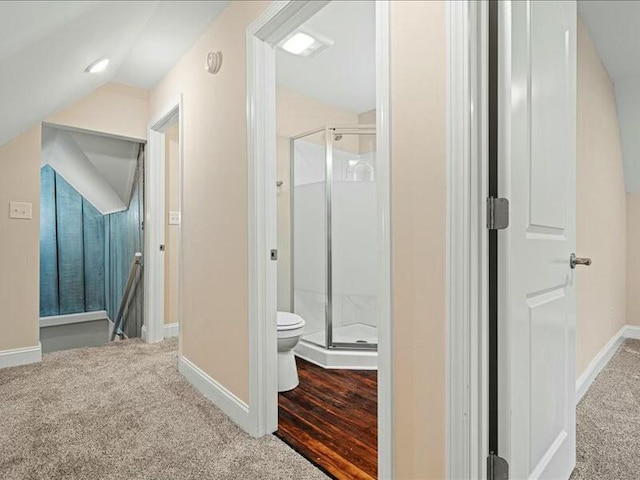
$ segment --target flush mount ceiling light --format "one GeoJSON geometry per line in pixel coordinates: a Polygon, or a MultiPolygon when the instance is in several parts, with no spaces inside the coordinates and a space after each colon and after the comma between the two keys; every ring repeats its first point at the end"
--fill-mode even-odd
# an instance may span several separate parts
{"type": "Polygon", "coordinates": [[[85,70],[86,73],[97,73],[101,72],[105,70],[109,63],[109,58],[100,58],[89,65],[85,70]]]}
{"type": "Polygon", "coordinates": [[[333,41],[315,33],[306,30],[304,31],[296,31],[284,39],[279,45],[280,48],[289,53],[300,56],[307,57],[311,57],[333,45],[333,41]]]}

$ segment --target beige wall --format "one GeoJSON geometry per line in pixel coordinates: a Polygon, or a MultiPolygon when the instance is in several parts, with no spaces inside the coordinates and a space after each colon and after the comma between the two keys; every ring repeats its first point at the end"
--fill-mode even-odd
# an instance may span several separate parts
{"type": "Polygon", "coordinates": [[[244,1],[231,3],[151,93],[151,118],[155,116],[182,91],[184,106],[183,128],[184,182],[183,207],[183,249],[182,348],[183,355],[245,402],[249,400],[247,190],[246,98],[246,28],[270,3],[244,1]],[[216,75],[208,74],[203,67],[207,53],[213,49],[224,51],[224,61],[221,71],[216,75]]]}
{"type": "Polygon", "coordinates": [[[166,130],[165,135],[165,313],[164,320],[165,324],[178,323],[178,297],[179,275],[178,267],[179,255],[179,225],[169,225],[169,218],[170,212],[179,212],[179,151],[178,147],[179,135],[178,125],[176,124],[166,130]]]}
{"type": "MultiPolygon", "coordinates": [[[[358,115],[353,112],[328,105],[285,88],[279,87],[276,95],[277,133],[277,179],[284,182],[277,190],[278,238],[278,309],[282,311],[290,311],[291,305],[291,254],[290,237],[291,233],[290,210],[290,137],[321,127],[327,124],[348,124],[352,125],[358,123],[358,115]]],[[[354,136],[345,136],[341,142],[341,148],[346,148],[350,151],[358,151],[358,138],[354,136]]],[[[319,140],[319,135],[306,139],[310,141],[319,140]]]]}
{"type": "MultiPolygon", "coordinates": [[[[2,308],[0,315],[0,350],[37,346],[39,335],[39,212],[41,145],[41,126],[39,124],[0,147],[0,209],[0,266],[0,304],[2,308]],[[8,220],[9,201],[26,201],[32,203],[33,220],[8,220]]],[[[148,108],[147,91],[137,88],[113,84],[109,84],[85,97],[68,108],[47,118],[46,122],[132,138],[145,139],[148,119],[148,108]]]]}
{"type": "Polygon", "coordinates": [[[0,147],[0,327],[0,351],[35,346],[39,343],[39,240],[41,130],[39,124],[0,147]],[[9,219],[9,201],[28,202],[32,204],[33,219],[29,220],[9,219]]]}
{"type": "Polygon", "coordinates": [[[392,220],[393,309],[394,435],[396,473],[397,479],[435,479],[445,477],[445,309],[446,287],[445,265],[446,249],[446,58],[445,5],[441,2],[396,1],[391,4],[391,40],[392,220]]]}
{"type": "Polygon", "coordinates": [[[627,266],[626,275],[626,323],[633,325],[640,325],[640,291],[640,250],[638,247],[640,244],[640,193],[628,193],[626,199],[626,210],[627,231],[626,240],[626,262],[627,266]]]}
{"type": "Polygon", "coordinates": [[[147,136],[147,125],[149,121],[149,108],[148,91],[140,88],[114,83],[108,83],[78,101],[69,107],[49,117],[45,120],[50,123],[100,132],[136,139],[145,140],[147,136]]]}
{"type": "Polygon", "coordinates": [[[614,88],[583,23],[578,21],[577,66],[577,255],[592,257],[593,263],[589,268],[580,269],[577,273],[577,376],[581,374],[595,356],[626,322],[626,198],[620,138],[614,88]]]}

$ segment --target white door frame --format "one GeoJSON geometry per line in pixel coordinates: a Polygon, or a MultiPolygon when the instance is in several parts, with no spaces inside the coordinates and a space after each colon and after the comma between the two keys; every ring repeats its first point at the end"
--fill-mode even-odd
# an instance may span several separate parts
{"type": "MultiPolygon", "coordinates": [[[[269,251],[276,248],[276,151],[275,50],[272,46],[322,8],[328,2],[306,1],[274,1],[247,30],[248,146],[249,202],[249,322],[250,344],[250,401],[251,433],[257,437],[277,430],[277,327],[276,318],[277,278],[276,263],[270,260],[269,251]]],[[[386,227],[380,236],[380,278],[385,279],[381,285],[378,351],[378,402],[379,478],[393,478],[392,425],[392,352],[391,332],[390,231],[386,227]]],[[[390,118],[389,25],[390,5],[388,0],[376,2],[376,44],[377,118],[378,198],[381,208],[381,225],[390,226],[390,118]]]]}
{"type": "Polygon", "coordinates": [[[183,211],[183,101],[181,93],[176,99],[171,101],[148,125],[147,134],[147,149],[145,155],[145,211],[144,228],[145,250],[143,262],[144,282],[144,321],[142,339],[150,344],[165,339],[164,326],[164,305],[165,255],[160,246],[165,244],[165,130],[177,121],[179,133],[178,153],[179,157],[179,208],[180,214],[178,256],[178,320],[180,333],[182,318],[182,268],[183,222],[184,218],[183,211]]]}
{"type": "Polygon", "coordinates": [[[488,452],[488,233],[486,226],[486,199],[488,195],[488,146],[487,142],[488,108],[488,2],[465,1],[447,2],[448,132],[447,289],[447,460],[447,478],[466,479],[486,479],[486,459],[488,452]]]}

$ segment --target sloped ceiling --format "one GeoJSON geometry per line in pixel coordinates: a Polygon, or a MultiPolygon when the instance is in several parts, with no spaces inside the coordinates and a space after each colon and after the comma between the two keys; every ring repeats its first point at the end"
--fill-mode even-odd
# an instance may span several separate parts
{"type": "Polygon", "coordinates": [[[139,143],[109,137],[73,131],[69,131],[45,125],[42,132],[42,165],[49,165],[103,215],[126,210],[129,206],[135,178],[139,143]]]}
{"type": "Polygon", "coordinates": [[[300,28],[328,38],[334,42],[332,46],[315,56],[305,58],[291,54],[278,47],[276,71],[278,84],[304,95],[356,113],[362,113],[375,108],[375,0],[343,0],[330,2],[300,28]]]}
{"type": "Polygon", "coordinates": [[[640,192],[640,47],[640,2],[605,0],[579,1],[579,13],[585,24],[614,85],[621,136],[627,192],[640,192]]]}
{"type": "Polygon", "coordinates": [[[225,7],[228,1],[85,1],[79,2],[57,1],[2,1],[0,7],[0,145],[44,118],[69,105],[105,83],[113,81],[145,88],[153,87],[225,7]],[[108,69],[98,74],[86,74],[85,68],[100,57],[110,57],[108,69]]]}

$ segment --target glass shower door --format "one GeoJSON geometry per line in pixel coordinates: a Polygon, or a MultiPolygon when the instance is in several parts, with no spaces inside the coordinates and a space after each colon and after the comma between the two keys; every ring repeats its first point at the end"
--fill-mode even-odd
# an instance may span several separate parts
{"type": "Polygon", "coordinates": [[[327,294],[327,237],[326,220],[327,216],[326,201],[326,133],[325,127],[293,138],[291,142],[291,186],[291,207],[292,229],[291,244],[293,261],[292,274],[292,289],[293,311],[303,317],[306,322],[303,339],[327,349],[326,309],[328,301],[327,294]]]}
{"type": "Polygon", "coordinates": [[[368,349],[377,350],[378,287],[378,228],[376,179],[375,128],[362,126],[355,128],[331,128],[327,151],[330,219],[329,246],[330,283],[329,288],[330,301],[329,332],[329,348],[368,349]]]}

